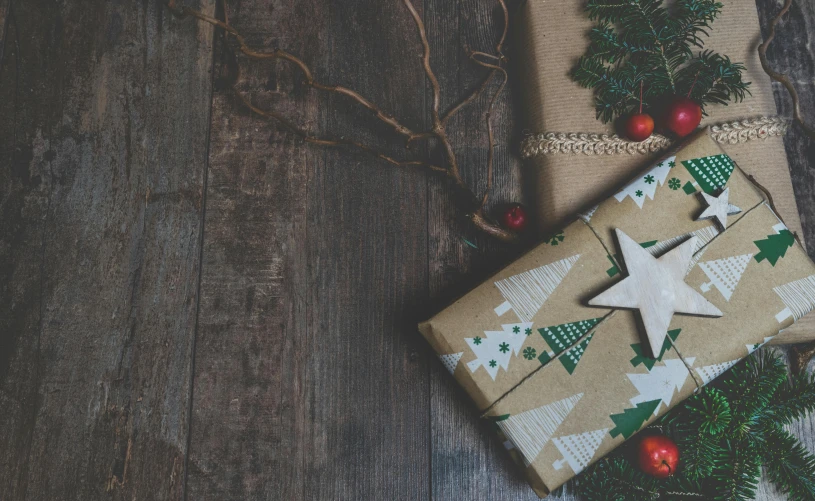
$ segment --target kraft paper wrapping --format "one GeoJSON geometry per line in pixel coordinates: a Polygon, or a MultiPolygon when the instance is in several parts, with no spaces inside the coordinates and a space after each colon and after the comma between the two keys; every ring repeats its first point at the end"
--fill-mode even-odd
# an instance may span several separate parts
{"type": "MultiPolygon", "coordinates": [[[[592,90],[582,88],[571,80],[570,73],[588,46],[588,33],[594,24],[586,17],[584,0],[525,0],[516,17],[518,38],[515,51],[525,113],[525,128],[533,133],[566,132],[613,134],[613,127],[596,120],[592,90]]],[[[530,177],[536,178],[538,218],[542,232],[546,234],[572,220],[575,213],[588,208],[609,196],[633,175],[662,154],[649,155],[614,155],[592,156],[569,154],[540,155],[531,160],[530,177]]],[[[773,115],[777,113],[770,80],[761,68],[756,48],[762,41],[755,2],[741,0],[720,0],[724,6],[720,15],[711,25],[710,36],[705,39],[705,48],[714,50],[746,65],[745,81],[751,81],[751,95],[741,103],[732,103],[728,106],[710,106],[702,125],[773,115]]],[[[782,137],[776,137],[727,146],[728,152],[737,163],[772,194],[779,214],[793,232],[802,233],[782,137]]],[[[786,342],[815,341],[815,314],[798,323],[786,336],[786,342]]]]}
{"type": "Polygon", "coordinates": [[[815,266],[770,205],[766,197],[708,135],[702,132],[676,151],[661,158],[598,206],[590,207],[573,223],[419,327],[448,369],[490,419],[538,494],[545,496],[691,394],[786,329],[815,307],[815,266]],[[665,346],[655,355],[638,329],[636,312],[586,306],[588,300],[620,280],[625,275],[613,234],[617,227],[658,257],[695,235],[700,239],[686,281],[724,313],[721,319],[674,315],[665,346]],[[728,228],[722,232],[710,221],[694,221],[704,209],[699,192],[714,193],[729,186],[731,203],[743,211],[728,218],[728,228]]]}

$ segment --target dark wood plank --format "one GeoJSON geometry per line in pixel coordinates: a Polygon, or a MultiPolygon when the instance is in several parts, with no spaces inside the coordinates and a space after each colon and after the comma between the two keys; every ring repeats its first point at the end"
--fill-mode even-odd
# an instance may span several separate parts
{"type": "MultiPolygon", "coordinates": [[[[187,499],[304,499],[305,465],[310,453],[305,444],[307,392],[305,373],[310,354],[308,293],[310,278],[306,260],[307,214],[310,170],[321,161],[324,152],[300,145],[292,136],[247,113],[234,97],[230,88],[231,53],[219,41],[213,107],[201,298],[195,367],[187,499]]],[[[247,35],[249,43],[259,48],[279,45],[311,61],[325,49],[318,35],[326,30],[323,2],[306,1],[271,10],[265,1],[228,2],[230,22],[247,35]]],[[[256,64],[241,60],[242,79],[240,86],[258,106],[271,107],[311,122],[316,117],[315,95],[296,89],[292,100],[286,97],[300,79],[282,63],[256,64]]]]}
{"type": "MultiPolygon", "coordinates": [[[[789,74],[797,89],[801,100],[801,110],[811,123],[815,118],[815,59],[810,51],[815,25],[815,6],[811,2],[797,1],[788,15],[778,26],[777,36],[768,51],[768,58],[775,70],[789,74]]],[[[799,126],[793,125],[784,139],[794,189],[803,228],[805,241],[810,255],[815,258],[815,163],[815,143],[804,135],[799,126]]],[[[792,424],[789,429],[805,446],[809,451],[815,453],[815,417],[811,416],[792,424]]],[[[769,23],[781,9],[783,2],[778,0],[756,0],[764,37],[769,34],[769,23]]],[[[774,82],[773,87],[779,114],[788,117],[792,117],[792,101],[782,85],[774,82]]],[[[786,497],[777,491],[765,478],[759,486],[757,500],[782,500],[786,497]]],[[[810,364],[809,371],[815,369],[815,364],[810,364]]]]}
{"type": "MultiPolygon", "coordinates": [[[[795,84],[801,100],[801,110],[810,123],[815,123],[815,57],[809,49],[812,43],[815,26],[815,3],[804,1],[795,1],[790,12],[778,26],[777,35],[768,51],[768,58],[774,69],[780,72],[787,73],[795,84]]],[[[792,178],[807,247],[811,256],[815,257],[815,142],[806,137],[801,128],[796,125],[791,127],[784,139],[792,178]]],[[[769,35],[769,23],[779,12],[784,2],[777,0],[756,0],[764,36],[769,35]]],[[[774,82],[773,87],[779,114],[792,118],[792,100],[781,84],[774,82]]]]}
{"type": "MultiPolygon", "coordinates": [[[[477,411],[439,363],[434,362],[431,372],[432,458],[433,499],[537,499],[492,433],[479,418],[477,411]]],[[[460,210],[450,196],[449,186],[442,180],[432,178],[429,189],[430,293],[434,310],[442,307],[483,280],[492,272],[509,262],[518,251],[480,236],[459,216],[460,210]],[[479,248],[474,249],[465,239],[479,248]]],[[[477,85],[486,73],[468,61],[466,49],[492,52],[500,32],[503,18],[496,2],[480,0],[444,1],[429,2],[426,18],[434,54],[434,64],[444,91],[445,104],[450,105],[477,85]]],[[[498,103],[493,120],[496,136],[495,187],[491,196],[492,206],[497,209],[502,203],[524,201],[522,190],[520,162],[513,154],[513,130],[512,95],[509,87],[498,103]]],[[[451,132],[456,141],[465,179],[479,194],[486,186],[486,163],[488,142],[484,122],[488,96],[484,95],[451,123],[451,132]]]]}
{"type": "MultiPolygon", "coordinates": [[[[284,132],[247,113],[223,89],[215,97],[199,335],[197,347],[189,482],[189,499],[419,499],[428,498],[428,357],[416,355],[425,346],[414,330],[427,289],[426,178],[422,172],[398,170],[356,153],[304,146],[284,132]]],[[[259,48],[281,46],[312,64],[319,80],[352,86],[397,116],[406,116],[415,127],[423,118],[424,88],[417,55],[410,16],[398,2],[301,2],[273,5],[262,0],[230,2],[230,20],[259,48]]],[[[344,98],[323,96],[303,88],[282,63],[265,65],[242,61],[245,80],[241,85],[259,105],[276,107],[312,127],[381,144],[394,141],[370,116],[344,98]]]]}
{"type": "Polygon", "coordinates": [[[35,39],[25,47],[29,67],[22,71],[23,56],[20,38],[26,36],[21,31],[18,12],[10,2],[4,2],[0,15],[3,34],[0,50],[0,113],[4,118],[0,123],[0,252],[0,499],[23,499],[28,481],[28,456],[36,409],[38,372],[36,362],[41,317],[41,291],[44,231],[43,221],[47,212],[50,183],[47,161],[43,158],[47,149],[39,126],[54,100],[52,95],[34,96],[30,89],[44,74],[44,65],[34,61],[47,58],[49,48],[43,39],[35,39]],[[37,97],[43,100],[43,106],[23,111],[23,105],[33,103],[37,97]]]}
{"type": "Polygon", "coordinates": [[[180,499],[183,494],[192,352],[196,312],[205,165],[210,102],[211,28],[178,23],[156,2],[87,2],[83,4],[14,0],[7,11],[1,103],[3,117],[3,154],[15,168],[2,171],[2,277],[2,322],[3,370],[0,376],[0,499],[180,499]]]}

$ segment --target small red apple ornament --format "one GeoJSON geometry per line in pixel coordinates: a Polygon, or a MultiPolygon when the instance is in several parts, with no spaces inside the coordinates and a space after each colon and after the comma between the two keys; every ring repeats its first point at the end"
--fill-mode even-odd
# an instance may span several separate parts
{"type": "Polygon", "coordinates": [[[687,97],[680,96],[673,100],[666,110],[664,120],[664,127],[680,137],[685,137],[696,129],[699,125],[702,119],[702,111],[700,106],[695,102],[687,97]]]}
{"type": "Polygon", "coordinates": [[[502,217],[502,221],[505,228],[515,232],[522,232],[526,227],[528,220],[526,211],[522,205],[518,204],[513,204],[505,209],[502,217]]]}
{"type": "Polygon", "coordinates": [[[638,113],[630,116],[625,122],[625,134],[631,141],[640,142],[645,140],[651,136],[654,130],[654,120],[648,113],[638,113]]]}
{"type": "Polygon", "coordinates": [[[642,438],[638,446],[638,461],[640,469],[645,473],[657,478],[666,478],[672,475],[676,472],[679,460],[679,451],[675,443],[668,437],[661,435],[655,435],[642,438]]]}

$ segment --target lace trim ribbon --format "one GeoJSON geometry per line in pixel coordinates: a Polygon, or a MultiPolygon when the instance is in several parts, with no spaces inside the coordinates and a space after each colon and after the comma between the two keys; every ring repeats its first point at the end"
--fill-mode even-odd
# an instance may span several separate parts
{"type": "MultiPolygon", "coordinates": [[[[604,155],[625,154],[647,154],[667,149],[675,141],[663,135],[655,134],[641,142],[635,142],[622,138],[617,135],[578,133],[543,133],[541,134],[528,134],[521,144],[521,157],[527,159],[540,155],[563,154],[604,155]]],[[[780,116],[755,118],[723,123],[710,126],[711,137],[720,144],[737,144],[755,140],[784,135],[788,128],[789,122],[780,116]]]]}

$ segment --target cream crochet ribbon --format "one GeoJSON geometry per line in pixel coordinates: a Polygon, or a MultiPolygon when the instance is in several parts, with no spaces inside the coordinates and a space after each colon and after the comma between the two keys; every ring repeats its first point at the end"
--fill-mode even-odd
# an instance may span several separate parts
{"type": "MultiPolygon", "coordinates": [[[[656,133],[643,142],[635,142],[622,138],[617,135],[578,133],[543,133],[541,134],[528,134],[521,144],[521,155],[525,160],[539,155],[566,154],[602,155],[625,154],[647,154],[665,149],[672,145],[674,140],[656,133]]],[[[789,123],[781,117],[773,117],[762,117],[718,124],[710,126],[711,137],[716,141],[723,144],[736,144],[758,139],[785,135],[789,123]]]]}

